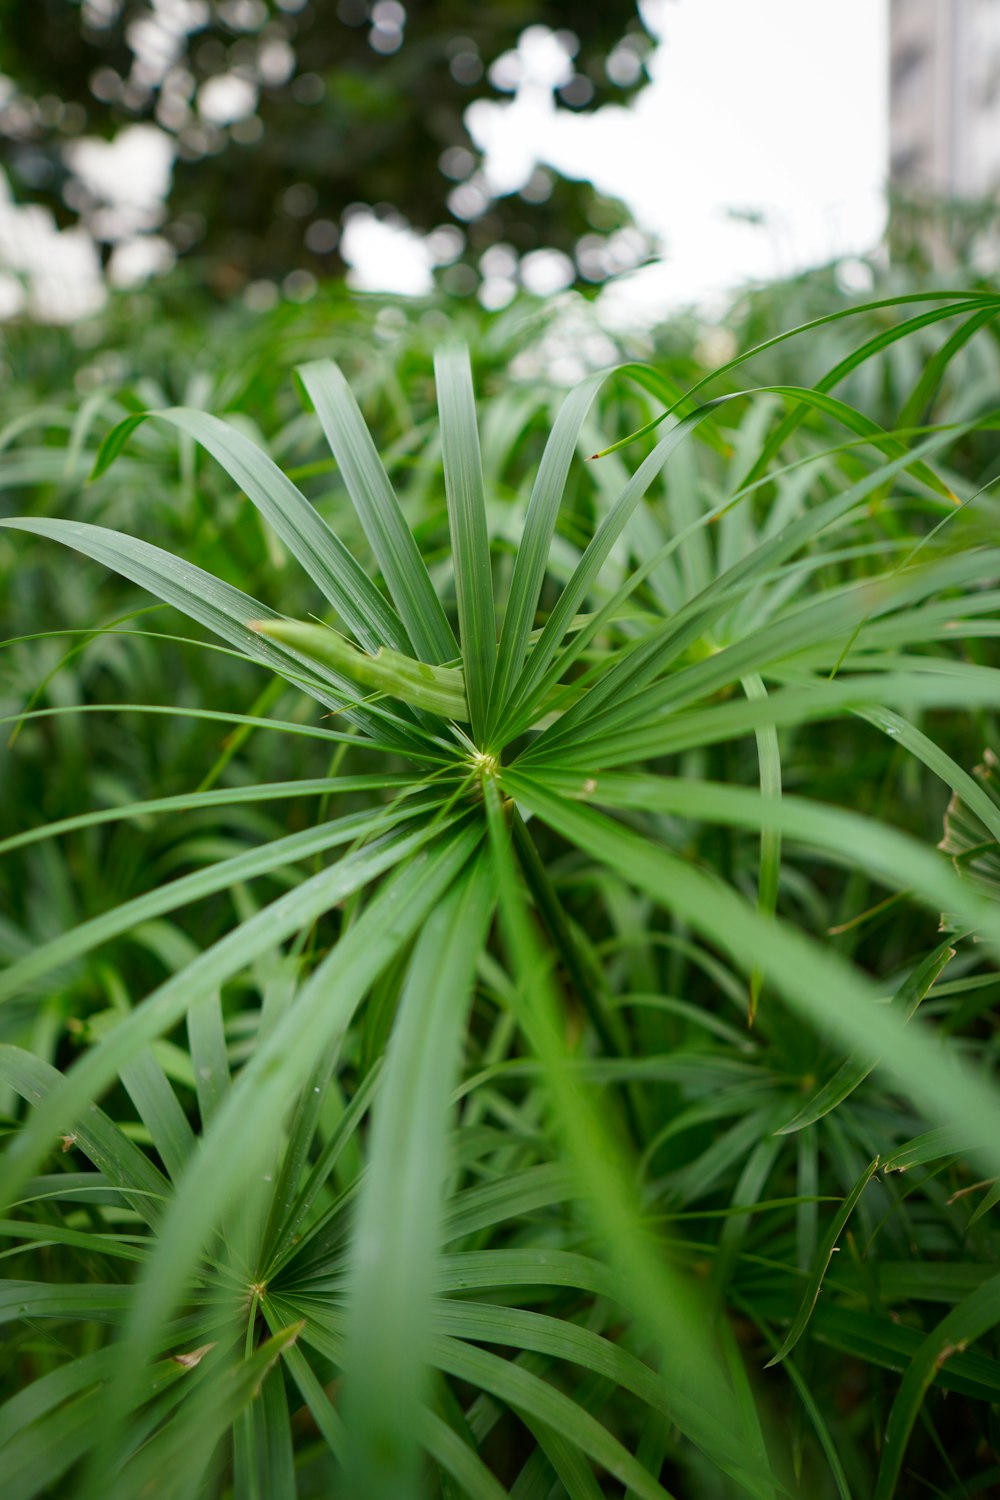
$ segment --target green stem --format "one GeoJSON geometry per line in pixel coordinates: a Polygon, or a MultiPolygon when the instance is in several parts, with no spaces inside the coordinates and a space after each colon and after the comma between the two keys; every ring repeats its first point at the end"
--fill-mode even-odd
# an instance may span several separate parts
{"type": "MultiPolygon", "coordinates": [[[[602,976],[581,948],[573,933],[568,917],[521,815],[513,808],[511,822],[514,847],[523,873],[545,927],[606,1053],[611,1056],[627,1056],[630,1049],[626,1027],[620,1015],[608,1006],[602,976]]],[[[639,1143],[643,1137],[640,1126],[641,1108],[633,1086],[625,1089],[625,1106],[630,1133],[634,1142],[639,1143]]]]}

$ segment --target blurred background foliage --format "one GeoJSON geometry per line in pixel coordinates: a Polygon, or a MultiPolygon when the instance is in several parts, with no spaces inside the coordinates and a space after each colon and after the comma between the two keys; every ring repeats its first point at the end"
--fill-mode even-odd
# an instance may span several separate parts
{"type": "MultiPolygon", "coordinates": [[[[519,192],[495,196],[464,118],[477,98],[502,99],[519,86],[526,31],[548,48],[556,108],[580,112],[627,100],[646,82],[645,59],[652,42],[634,0],[605,0],[571,9],[556,3],[501,0],[470,6],[447,0],[241,0],[40,0],[40,4],[7,6],[0,20],[0,158],[19,201],[45,204],[63,226],[81,222],[104,251],[135,231],[160,230],[175,251],[191,255],[205,284],[224,296],[254,280],[302,271],[325,277],[343,271],[339,247],[345,216],[365,204],[380,216],[435,236],[430,249],[443,268],[474,259],[500,241],[519,256],[545,246],[573,256],[581,240],[588,246],[577,274],[583,281],[599,282],[608,271],[595,244],[629,221],[623,205],[598,195],[592,186],[539,167],[519,192]],[[171,173],[166,204],[114,209],[73,165],[76,138],[110,139],[138,125],[155,126],[164,136],[153,168],[171,173]]],[[[452,289],[464,289],[463,271],[451,269],[452,289]]]]}

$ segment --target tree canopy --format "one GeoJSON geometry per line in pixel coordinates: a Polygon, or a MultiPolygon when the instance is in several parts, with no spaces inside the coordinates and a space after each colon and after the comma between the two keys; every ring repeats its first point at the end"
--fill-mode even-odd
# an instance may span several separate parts
{"type": "MultiPolygon", "coordinates": [[[[487,179],[464,117],[473,101],[508,99],[525,79],[532,43],[545,54],[545,80],[558,108],[580,112],[627,99],[646,82],[645,59],[651,40],[634,0],[606,0],[572,8],[547,0],[497,0],[472,6],[445,0],[117,0],[38,0],[9,7],[0,25],[0,151],[16,198],[49,205],[62,226],[82,222],[105,251],[127,236],[158,230],[180,252],[204,258],[210,282],[220,291],[235,290],[254,277],[283,275],[299,267],[322,275],[340,270],[339,245],[345,219],[359,204],[435,235],[432,245],[438,263],[474,262],[492,245],[507,244],[516,257],[545,246],[572,256],[578,278],[597,282],[617,266],[612,236],[629,221],[622,203],[600,198],[592,186],[539,168],[518,188],[503,193],[487,179]],[[163,168],[165,203],[151,193],[124,213],[111,211],[112,192],[97,186],[81,165],[82,142],[114,142],[139,125],[154,132],[163,168]]],[[[460,265],[453,290],[471,274],[460,265]]]]}

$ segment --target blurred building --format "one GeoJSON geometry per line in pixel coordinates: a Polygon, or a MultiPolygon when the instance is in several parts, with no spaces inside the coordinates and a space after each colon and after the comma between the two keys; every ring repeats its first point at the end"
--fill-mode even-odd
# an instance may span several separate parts
{"type": "Polygon", "coordinates": [[[946,199],[981,200],[1000,192],[1000,0],[890,0],[890,183],[903,196],[929,196],[946,199]]]}

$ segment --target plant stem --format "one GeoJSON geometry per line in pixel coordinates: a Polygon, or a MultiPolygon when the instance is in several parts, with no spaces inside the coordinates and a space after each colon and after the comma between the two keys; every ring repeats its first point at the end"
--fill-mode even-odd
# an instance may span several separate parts
{"type": "MultiPolygon", "coordinates": [[[[625,1056],[629,1050],[627,1031],[621,1017],[607,1005],[602,977],[575,939],[568,917],[520,813],[513,807],[511,822],[514,847],[523,873],[550,939],[556,948],[584,1009],[608,1056],[625,1056]]],[[[626,1086],[624,1100],[630,1136],[637,1145],[642,1140],[641,1111],[634,1086],[626,1086]]]]}

